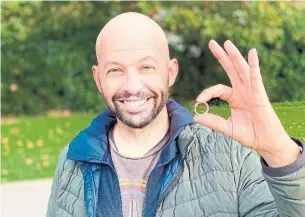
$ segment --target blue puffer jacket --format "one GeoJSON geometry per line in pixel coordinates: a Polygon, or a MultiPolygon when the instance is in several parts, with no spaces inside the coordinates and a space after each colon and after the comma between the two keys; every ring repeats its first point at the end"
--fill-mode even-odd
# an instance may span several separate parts
{"type": "MultiPolygon", "coordinates": [[[[300,217],[305,215],[305,153],[294,164],[281,168],[268,168],[253,151],[246,148],[219,133],[195,123],[187,110],[172,100],[169,100],[167,106],[171,122],[170,131],[170,139],[162,150],[160,158],[151,173],[148,179],[143,212],[143,217],[160,217],[211,216],[215,217],[226,216],[257,216],[261,217],[290,216],[300,217]]],[[[108,143],[107,132],[115,123],[116,119],[108,110],[99,115],[91,122],[90,126],[79,133],[61,153],[55,174],[47,213],[48,217],[117,217],[122,216],[120,193],[118,178],[111,159],[108,143]]]]}
{"type": "MultiPolygon", "coordinates": [[[[107,133],[117,119],[107,111],[96,118],[87,129],[83,131],[71,142],[67,157],[71,160],[94,163],[102,166],[92,168],[88,163],[81,166],[84,177],[88,177],[85,181],[86,203],[86,207],[90,217],[96,216],[96,210],[97,200],[104,201],[108,204],[102,203],[105,207],[100,210],[99,216],[121,216],[121,207],[119,183],[111,158],[108,143],[107,133]],[[104,193],[97,196],[97,190],[104,193]],[[102,178],[99,174],[103,174],[102,178]],[[87,144],[86,146],[82,144],[87,144]]],[[[172,183],[179,177],[173,177],[177,169],[181,169],[182,158],[177,153],[176,138],[186,126],[194,123],[193,119],[187,110],[177,104],[173,100],[168,103],[169,114],[171,121],[170,132],[170,138],[168,143],[162,151],[160,158],[156,166],[150,175],[147,184],[144,211],[144,216],[151,216],[155,212],[151,212],[156,209],[158,199],[163,197],[169,189],[170,185],[166,185],[166,183],[172,183]],[[161,179],[161,183],[156,181],[161,179]],[[163,187],[168,186],[167,189],[163,187]]]]}

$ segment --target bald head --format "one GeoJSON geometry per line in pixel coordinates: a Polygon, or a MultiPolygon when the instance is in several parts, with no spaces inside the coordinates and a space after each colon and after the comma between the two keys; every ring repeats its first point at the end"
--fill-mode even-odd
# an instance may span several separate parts
{"type": "Polygon", "coordinates": [[[129,127],[134,128],[142,128],[148,126],[155,119],[161,115],[163,117],[162,121],[168,121],[167,111],[165,107],[168,97],[169,91],[169,87],[174,84],[178,71],[178,63],[176,59],[169,59],[169,52],[167,40],[165,34],[159,25],[148,17],[137,13],[124,13],[110,20],[101,31],[96,42],[96,50],[98,65],[92,66],[94,79],[100,93],[104,96],[104,100],[107,107],[120,121],[129,127]]]}
{"type": "Polygon", "coordinates": [[[98,63],[105,59],[111,52],[124,51],[131,51],[145,49],[155,49],[167,62],[169,59],[169,54],[168,43],[164,32],[160,26],[154,21],[150,18],[142,14],[137,13],[133,12],[127,12],[119,15],[110,20],[104,27],[99,34],[96,43],[96,52],[98,63]]]}

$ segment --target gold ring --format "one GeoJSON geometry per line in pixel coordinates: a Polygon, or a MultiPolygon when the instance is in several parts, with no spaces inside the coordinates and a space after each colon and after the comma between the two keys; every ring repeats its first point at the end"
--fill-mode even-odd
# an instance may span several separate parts
{"type": "Polygon", "coordinates": [[[195,107],[195,113],[198,115],[205,115],[209,110],[209,105],[205,102],[196,102],[195,107]],[[200,104],[204,104],[205,105],[207,109],[203,114],[199,114],[197,111],[197,106],[200,104]]]}

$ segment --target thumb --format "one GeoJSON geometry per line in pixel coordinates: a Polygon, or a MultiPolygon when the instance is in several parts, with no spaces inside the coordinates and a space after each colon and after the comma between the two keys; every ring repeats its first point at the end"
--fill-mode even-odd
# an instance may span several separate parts
{"type": "Polygon", "coordinates": [[[208,114],[202,115],[196,115],[194,116],[194,120],[198,123],[208,127],[216,131],[218,131],[229,137],[232,137],[232,124],[227,120],[217,115],[206,113],[208,114]]]}

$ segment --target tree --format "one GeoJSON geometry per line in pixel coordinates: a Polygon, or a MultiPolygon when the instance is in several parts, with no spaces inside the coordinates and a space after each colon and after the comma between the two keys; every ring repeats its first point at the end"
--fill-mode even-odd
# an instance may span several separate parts
{"type": "Polygon", "coordinates": [[[2,114],[26,114],[42,112],[48,109],[58,109],[67,108],[72,110],[93,111],[101,111],[104,107],[103,102],[96,88],[92,77],[91,66],[96,63],[95,50],[95,41],[99,32],[109,19],[120,13],[128,11],[134,11],[146,14],[158,22],[166,32],[169,40],[171,56],[178,58],[180,66],[180,73],[176,83],[171,92],[172,97],[179,100],[194,100],[201,90],[212,85],[219,83],[229,84],[228,78],[208,49],[208,43],[211,38],[221,43],[228,39],[232,40],[245,55],[250,48],[256,47],[260,56],[262,73],[269,97],[272,101],[295,100],[305,100],[305,92],[300,88],[305,86],[305,81],[302,77],[305,66],[305,48],[304,7],[295,7],[294,3],[284,2],[161,2],[76,2],[2,2],[2,39],[1,43],[2,53],[1,63],[2,77],[2,114]]]}

